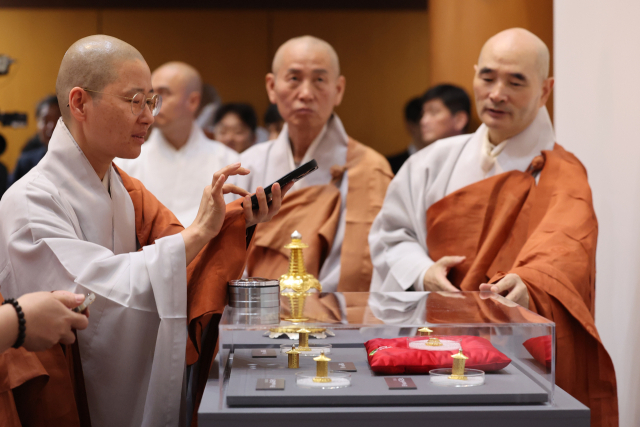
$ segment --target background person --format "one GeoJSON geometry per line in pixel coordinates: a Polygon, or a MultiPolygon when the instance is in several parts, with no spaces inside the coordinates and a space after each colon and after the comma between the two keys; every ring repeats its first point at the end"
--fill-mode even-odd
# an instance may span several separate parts
{"type": "Polygon", "coordinates": [[[187,226],[191,225],[196,217],[202,196],[202,188],[210,184],[212,174],[227,165],[237,162],[239,158],[237,153],[219,142],[209,140],[195,121],[195,115],[200,104],[202,85],[199,73],[190,65],[180,62],[170,62],[161,66],[152,73],[152,81],[154,92],[162,96],[162,106],[155,120],[153,130],[143,146],[140,156],[130,159],[116,159],[116,164],[131,176],[140,180],[151,193],[164,205],[175,214],[182,225],[187,226]]]}
{"type": "Polygon", "coordinates": [[[284,121],[279,113],[278,108],[276,104],[270,104],[265,113],[264,118],[264,125],[268,132],[268,140],[275,140],[281,132],[284,125],[284,121]]]}
{"type": "Polygon", "coordinates": [[[395,174],[409,157],[437,140],[453,136],[460,135],[466,131],[470,118],[470,99],[464,89],[450,84],[441,84],[428,89],[423,96],[419,99],[420,111],[417,129],[419,136],[415,136],[416,126],[414,120],[417,106],[411,100],[405,109],[405,118],[407,129],[414,138],[406,151],[388,159],[395,174]]]}
{"type": "Polygon", "coordinates": [[[21,178],[39,162],[47,152],[48,144],[58,120],[61,115],[57,99],[55,95],[49,95],[41,100],[37,106],[35,112],[37,127],[37,132],[35,136],[27,142],[17,162],[15,169],[11,175],[9,185],[21,178]]]}
{"type": "Polygon", "coordinates": [[[241,153],[256,143],[256,139],[257,119],[255,111],[251,105],[242,103],[229,103],[221,106],[217,111],[214,118],[214,135],[216,140],[239,153],[241,153]]]}
{"type": "Polygon", "coordinates": [[[411,139],[407,149],[400,153],[387,158],[394,174],[396,174],[399,169],[409,156],[419,150],[423,145],[420,124],[420,120],[422,116],[422,105],[423,103],[421,97],[414,97],[406,103],[404,110],[404,118],[405,128],[411,139]]]}

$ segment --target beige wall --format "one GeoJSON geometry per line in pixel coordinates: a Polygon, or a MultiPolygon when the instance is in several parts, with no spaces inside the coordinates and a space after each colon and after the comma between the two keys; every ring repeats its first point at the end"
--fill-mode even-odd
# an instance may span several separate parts
{"type": "Polygon", "coordinates": [[[555,59],[556,67],[555,116],[556,132],[559,143],[576,155],[587,169],[599,226],[598,246],[596,258],[596,302],[595,321],[601,338],[613,361],[616,372],[621,427],[640,427],[640,365],[637,358],[640,353],[640,309],[640,221],[640,171],[638,167],[640,156],[640,138],[638,132],[638,118],[640,114],[640,86],[634,83],[640,64],[640,28],[637,24],[640,19],[640,3],[636,0],[611,0],[607,2],[585,2],[581,0],[563,0],[555,2],[555,59]]]}
{"type": "Polygon", "coordinates": [[[29,126],[24,129],[0,129],[8,142],[8,150],[0,159],[12,170],[23,144],[35,131],[33,110],[38,99],[55,90],[55,80],[58,67],[66,48],[76,40],[99,31],[125,40],[140,49],[152,69],[169,60],[181,60],[192,64],[200,70],[205,80],[217,87],[224,101],[243,101],[252,103],[261,117],[268,104],[264,84],[264,76],[269,70],[272,57],[280,43],[293,36],[311,34],[324,38],[334,45],[340,57],[343,72],[347,79],[347,88],[343,103],[337,110],[350,134],[355,138],[386,154],[401,151],[409,141],[402,123],[402,109],[407,99],[424,91],[428,85],[429,31],[426,11],[302,11],[298,12],[251,10],[86,10],[0,9],[0,54],[7,54],[19,61],[8,77],[0,77],[0,110],[5,111],[25,111],[29,113],[29,126]]]}
{"type": "MultiPolygon", "coordinates": [[[[463,87],[472,93],[473,65],[477,63],[478,56],[482,46],[487,39],[500,31],[514,27],[521,27],[529,30],[536,34],[548,45],[553,58],[553,0],[429,0],[429,28],[431,33],[430,66],[431,83],[453,83],[463,87]]],[[[479,120],[473,107],[473,129],[479,125],[479,120]]],[[[553,101],[551,96],[547,104],[551,117],[553,117],[553,101]]],[[[551,75],[553,75],[553,60],[551,66],[551,75]]]]}

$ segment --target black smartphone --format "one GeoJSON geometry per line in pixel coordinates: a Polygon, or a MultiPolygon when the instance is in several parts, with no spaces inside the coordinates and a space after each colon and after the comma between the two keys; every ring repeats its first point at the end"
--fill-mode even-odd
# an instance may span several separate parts
{"type": "MultiPolygon", "coordinates": [[[[264,189],[268,204],[270,205],[272,198],[271,193],[273,184],[278,183],[282,189],[291,182],[296,182],[319,168],[315,159],[310,161],[302,165],[293,171],[287,174],[264,189]]],[[[255,194],[251,196],[252,208],[254,210],[259,210],[259,205],[257,195],[255,194]]]]}

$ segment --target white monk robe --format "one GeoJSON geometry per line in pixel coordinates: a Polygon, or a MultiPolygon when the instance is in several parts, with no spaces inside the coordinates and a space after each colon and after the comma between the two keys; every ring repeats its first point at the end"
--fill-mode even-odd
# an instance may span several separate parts
{"type": "Polygon", "coordinates": [[[431,205],[457,190],[497,174],[514,170],[526,171],[533,159],[543,150],[552,150],[555,143],[555,135],[546,107],[542,107],[531,125],[522,132],[494,147],[488,142],[486,125],[482,124],[474,134],[461,135],[440,140],[421,150],[409,158],[389,185],[383,206],[372,226],[369,236],[369,241],[374,269],[370,291],[394,292],[408,290],[412,285],[415,291],[424,291],[423,279],[427,270],[435,262],[430,258],[426,244],[426,213],[431,205]]]}
{"type": "Polygon", "coordinates": [[[187,296],[185,244],[180,234],[162,238],[138,252],[134,220],[134,209],[130,196],[112,166],[109,171],[109,193],[60,118],[50,142],[48,151],[42,161],[6,192],[0,203],[0,280],[4,297],[18,297],[28,292],[63,290],[86,294],[93,291],[97,300],[92,304],[88,329],[77,332],[92,426],[178,426],[180,418],[181,392],[185,365],[187,296]]]}
{"type": "MultiPolygon", "coordinates": [[[[140,156],[135,159],[115,159],[115,163],[129,175],[141,181],[146,188],[165,206],[174,213],[183,226],[187,227],[193,223],[198,211],[204,188],[212,182],[213,174],[224,167],[239,161],[238,153],[219,142],[208,139],[200,127],[194,122],[187,142],[181,149],[177,150],[167,141],[159,129],[153,129],[148,140],[143,144],[140,156]]],[[[226,195],[225,198],[228,203],[233,200],[233,196],[226,195]]]]}
{"type": "MultiPolygon", "coordinates": [[[[334,113],[320,133],[311,144],[300,164],[295,164],[288,133],[288,125],[285,124],[277,139],[256,145],[243,152],[240,157],[242,166],[249,169],[251,174],[237,178],[238,185],[252,192],[259,186],[266,187],[293,170],[297,167],[313,159],[318,163],[318,170],[300,180],[292,186],[291,192],[300,189],[316,185],[325,185],[331,183],[332,177],[330,170],[333,165],[345,165],[347,156],[347,147],[348,137],[340,119],[334,113]]],[[[322,266],[318,278],[325,292],[334,292],[337,288],[340,277],[340,262],[341,250],[346,224],[346,204],[348,188],[348,174],[344,173],[342,177],[339,186],[341,197],[340,215],[337,229],[330,253],[322,266]]]]}

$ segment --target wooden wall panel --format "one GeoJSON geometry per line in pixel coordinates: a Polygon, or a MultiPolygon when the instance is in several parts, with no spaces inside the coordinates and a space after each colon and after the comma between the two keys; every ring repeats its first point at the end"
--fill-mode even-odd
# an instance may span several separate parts
{"type": "MultiPolygon", "coordinates": [[[[429,5],[429,26],[431,46],[430,74],[432,84],[445,83],[453,83],[464,87],[472,95],[473,66],[477,61],[482,46],[488,38],[502,30],[514,27],[520,27],[530,30],[541,38],[549,48],[553,59],[553,0],[430,0],[429,5]]],[[[553,95],[546,104],[553,118],[553,95]]],[[[474,129],[480,123],[474,107],[473,116],[474,129]]]]}
{"type": "Polygon", "coordinates": [[[289,38],[309,33],[325,39],[337,49],[347,84],[344,102],[337,110],[350,135],[386,155],[405,149],[409,139],[403,125],[402,108],[408,99],[423,92],[431,84],[450,81],[471,89],[473,66],[484,41],[500,30],[514,26],[522,26],[535,32],[552,47],[552,0],[430,0],[428,11],[285,10],[99,9],[0,9],[0,54],[8,54],[19,61],[8,77],[0,77],[0,111],[28,111],[30,122],[26,129],[0,129],[9,142],[8,150],[0,159],[12,170],[22,145],[34,132],[33,109],[38,99],[53,91],[59,63],[68,46],[81,37],[99,32],[119,37],[137,47],[145,57],[152,69],[169,60],[182,60],[198,68],[206,81],[217,87],[224,101],[244,101],[253,104],[261,117],[268,103],[263,81],[277,47],[289,38]]]}
{"type": "Polygon", "coordinates": [[[403,150],[410,141],[403,124],[403,108],[407,100],[425,91],[429,82],[428,66],[429,60],[428,20],[426,12],[348,12],[344,11],[320,12],[304,12],[274,12],[271,57],[280,44],[292,37],[309,34],[325,39],[335,47],[340,59],[342,72],[347,81],[344,99],[337,111],[347,131],[351,136],[384,154],[391,154],[403,150]]]}
{"type": "Polygon", "coordinates": [[[25,129],[0,128],[0,132],[6,137],[8,148],[0,159],[9,169],[13,168],[23,144],[35,133],[36,125],[34,115],[35,106],[40,99],[50,93],[55,93],[55,82],[62,57],[70,45],[78,39],[96,32],[96,12],[91,10],[58,10],[0,9],[0,54],[8,55],[16,60],[7,76],[0,76],[0,111],[7,112],[19,111],[28,113],[28,125],[25,129]]]}
{"type": "Polygon", "coordinates": [[[204,10],[200,11],[178,10],[116,10],[102,12],[102,33],[121,38],[134,46],[142,53],[152,70],[166,62],[176,60],[187,62],[199,70],[205,82],[212,84],[217,88],[224,102],[249,102],[256,108],[258,115],[262,116],[268,105],[268,99],[264,87],[264,77],[267,72],[270,59],[267,46],[267,16],[265,11],[218,11],[204,10]]]}

